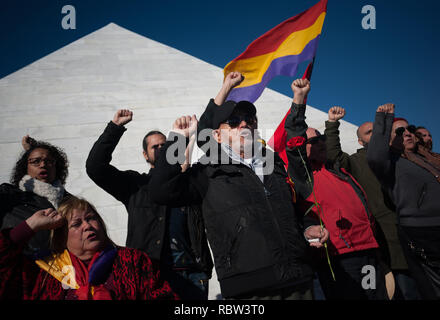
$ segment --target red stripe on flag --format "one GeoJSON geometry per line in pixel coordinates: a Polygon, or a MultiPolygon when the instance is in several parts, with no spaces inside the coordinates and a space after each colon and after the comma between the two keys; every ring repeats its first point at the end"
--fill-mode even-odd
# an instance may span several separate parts
{"type": "Polygon", "coordinates": [[[255,57],[275,51],[288,36],[294,32],[303,30],[313,25],[320,15],[327,10],[327,4],[328,0],[322,0],[312,7],[305,11],[281,23],[255,40],[248,46],[246,50],[232,61],[255,57]]]}

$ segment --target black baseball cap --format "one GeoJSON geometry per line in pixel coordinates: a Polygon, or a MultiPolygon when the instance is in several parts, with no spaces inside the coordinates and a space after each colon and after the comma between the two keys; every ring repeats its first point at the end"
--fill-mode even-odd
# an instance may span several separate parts
{"type": "MultiPolygon", "coordinates": [[[[237,103],[233,101],[226,101],[223,105],[218,107],[214,110],[212,114],[210,124],[208,120],[203,124],[203,128],[199,129],[204,129],[209,128],[214,130],[219,128],[220,124],[226,122],[233,113],[235,111],[238,109],[249,115],[254,116],[256,115],[256,108],[251,102],[247,101],[241,101],[237,103]]],[[[209,119],[204,118],[207,120],[209,119]]],[[[199,125],[200,127],[200,122],[199,125]]]]}

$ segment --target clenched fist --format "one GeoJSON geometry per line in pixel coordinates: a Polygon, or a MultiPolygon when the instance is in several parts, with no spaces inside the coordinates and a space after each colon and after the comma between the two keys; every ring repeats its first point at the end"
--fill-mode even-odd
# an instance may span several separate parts
{"type": "Polygon", "coordinates": [[[345,115],[345,109],[341,107],[337,106],[333,106],[335,107],[330,108],[328,112],[328,118],[329,122],[334,122],[338,121],[344,117],[345,115]]]}
{"type": "Polygon", "coordinates": [[[117,111],[112,121],[114,123],[117,125],[122,126],[128,123],[132,120],[133,114],[133,112],[129,110],[125,109],[121,109],[117,111]]]}
{"type": "Polygon", "coordinates": [[[176,132],[186,137],[190,137],[196,132],[197,128],[198,121],[195,115],[191,116],[183,116],[177,119],[176,120],[173,125],[172,131],[176,132]]]}
{"type": "Polygon", "coordinates": [[[32,145],[36,144],[36,140],[31,137],[28,135],[27,135],[22,138],[22,145],[23,149],[27,151],[28,150],[32,147],[32,145]]]}
{"type": "Polygon", "coordinates": [[[229,88],[233,88],[239,85],[244,79],[243,75],[239,72],[231,72],[225,77],[224,81],[224,85],[228,86],[229,88]]]}
{"type": "Polygon", "coordinates": [[[382,105],[378,107],[377,112],[392,113],[394,113],[395,107],[395,105],[391,103],[387,103],[387,104],[382,105]]]}
{"type": "Polygon", "coordinates": [[[304,102],[304,100],[311,88],[310,85],[310,81],[306,79],[297,79],[292,82],[291,87],[294,94],[294,103],[299,104],[305,103],[304,102]]]}

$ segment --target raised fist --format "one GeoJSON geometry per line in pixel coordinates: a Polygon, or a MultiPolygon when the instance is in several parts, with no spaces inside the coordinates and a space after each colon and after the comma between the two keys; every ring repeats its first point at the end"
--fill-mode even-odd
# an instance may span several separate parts
{"type": "Polygon", "coordinates": [[[394,113],[395,107],[395,105],[391,103],[387,103],[387,104],[382,105],[378,107],[377,112],[392,113],[394,113]]]}
{"type": "Polygon", "coordinates": [[[27,151],[28,150],[36,143],[36,142],[37,141],[28,135],[27,135],[22,138],[22,145],[23,149],[27,151]]]}
{"type": "Polygon", "coordinates": [[[55,229],[61,226],[65,223],[65,219],[56,211],[52,208],[48,208],[50,209],[40,210],[36,212],[30,217],[26,221],[30,228],[35,231],[44,230],[48,230],[55,229]]]}
{"type": "Polygon", "coordinates": [[[337,106],[333,106],[335,107],[330,108],[328,112],[328,119],[330,122],[334,122],[338,121],[344,117],[345,115],[345,109],[341,107],[337,106]]]}
{"type": "Polygon", "coordinates": [[[228,86],[231,88],[233,88],[239,85],[244,79],[243,75],[239,72],[230,72],[225,78],[223,84],[228,86]]]}
{"type": "Polygon", "coordinates": [[[183,116],[177,119],[176,120],[173,124],[173,128],[172,129],[173,131],[181,134],[186,137],[190,137],[196,132],[197,128],[198,121],[195,115],[191,116],[183,116]]]}
{"type": "Polygon", "coordinates": [[[128,123],[132,120],[133,114],[133,112],[129,110],[125,109],[121,109],[117,111],[112,121],[114,123],[117,125],[122,126],[128,123]]]}
{"type": "Polygon", "coordinates": [[[294,94],[294,97],[304,99],[307,95],[309,92],[311,88],[310,85],[310,81],[307,79],[297,79],[292,82],[291,87],[294,94]]]}

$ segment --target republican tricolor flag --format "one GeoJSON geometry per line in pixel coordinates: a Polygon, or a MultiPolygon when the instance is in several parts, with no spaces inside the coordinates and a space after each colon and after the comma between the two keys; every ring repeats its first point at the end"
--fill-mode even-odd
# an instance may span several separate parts
{"type": "Polygon", "coordinates": [[[304,12],[285,21],[260,37],[251,43],[243,53],[226,65],[224,69],[224,76],[234,71],[241,72],[244,77],[243,82],[232,90],[226,100],[240,101],[244,100],[252,102],[256,101],[272,78],[279,75],[290,76],[292,77],[296,75],[299,64],[313,59],[316,53],[327,9],[327,0],[321,0],[320,2],[304,12]]]}
{"type": "MultiPolygon", "coordinates": [[[[272,78],[279,75],[294,77],[297,73],[299,64],[312,60],[302,78],[310,79],[314,61],[326,13],[328,0],[322,0],[307,10],[285,21],[269,31],[251,43],[243,53],[226,65],[224,69],[224,76],[234,71],[240,72],[244,77],[243,82],[232,90],[227,99],[238,102],[244,100],[252,102],[256,101],[272,78]]],[[[281,157],[287,165],[287,158],[285,152],[286,134],[284,126],[286,115],[268,143],[281,157]]]]}

